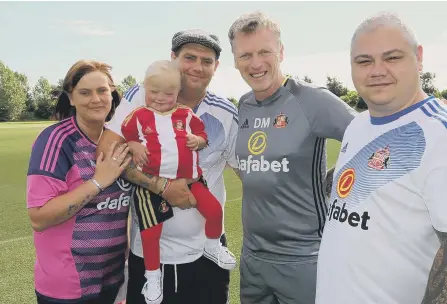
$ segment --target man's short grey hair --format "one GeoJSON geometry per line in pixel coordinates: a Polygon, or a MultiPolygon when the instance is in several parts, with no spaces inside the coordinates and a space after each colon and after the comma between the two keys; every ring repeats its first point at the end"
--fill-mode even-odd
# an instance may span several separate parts
{"type": "Polygon", "coordinates": [[[419,44],[415,35],[412,29],[404,23],[400,17],[397,14],[388,12],[382,12],[367,19],[360,24],[357,28],[351,40],[351,54],[354,45],[359,35],[364,34],[362,33],[373,31],[382,26],[386,26],[397,27],[401,31],[405,38],[411,46],[415,53],[419,44]]]}
{"type": "Polygon", "coordinates": [[[173,61],[165,60],[154,61],[147,69],[145,73],[144,82],[145,84],[150,78],[158,76],[165,73],[170,73],[174,74],[178,73],[180,79],[181,73],[177,63],[173,61]]]}
{"type": "Polygon", "coordinates": [[[272,30],[277,37],[279,42],[282,46],[281,37],[281,30],[279,24],[272,19],[261,11],[256,11],[256,12],[245,14],[240,16],[231,26],[229,30],[228,37],[233,50],[233,42],[237,33],[241,33],[248,34],[253,33],[260,29],[264,28],[272,30]]]}

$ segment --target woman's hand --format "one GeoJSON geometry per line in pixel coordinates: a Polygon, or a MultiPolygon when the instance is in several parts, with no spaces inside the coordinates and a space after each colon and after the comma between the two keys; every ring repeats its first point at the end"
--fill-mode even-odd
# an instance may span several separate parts
{"type": "Polygon", "coordinates": [[[102,151],[97,159],[95,173],[93,179],[97,181],[102,189],[106,188],[112,184],[122,173],[129,164],[132,159],[130,155],[128,155],[129,151],[127,144],[123,144],[117,147],[117,143],[115,140],[109,147],[104,156],[102,151]]]}

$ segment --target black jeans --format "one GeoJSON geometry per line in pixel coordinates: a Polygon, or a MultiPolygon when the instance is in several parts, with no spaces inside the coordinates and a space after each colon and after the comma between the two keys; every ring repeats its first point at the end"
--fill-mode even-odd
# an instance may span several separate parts
{"type": "Polygon", "coordinates": [[[117,287],[104,290],[96,297],[90,299],[80,300],[58,300],[47,297],[36,292],[37,300],[37,304],[113,304],[118,294],[120,285],[117,286],[117,287]]]}
{"type": "MultiPolygon", "coordinates": [[[[216,264],[203,256],[195,261],[190,263],[175,265],[164,265],[163,296],[163,304],[226,304],[228,300],[229,292],[230,271],[221,268],[216,264]]],[[[146,281],[144,274],[145,272],[144,259],[137,256],[130,251],[128,262],[128,269],[129,273],[126,304],[146,304],[143,295],[141,294],[142,288],[146,281]]],[[[221,239],[221,243],[226,247],[226,239],[224,234],[221,239]]]]}

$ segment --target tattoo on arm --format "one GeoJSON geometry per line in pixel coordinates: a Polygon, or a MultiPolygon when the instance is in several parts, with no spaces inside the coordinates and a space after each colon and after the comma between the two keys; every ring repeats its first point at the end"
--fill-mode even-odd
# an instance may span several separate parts
{"type": "Polygon", "coordinates": [[[422,304],[447,304],[447,238],[447,233],[437,232],[441,242],[441,245],[435,257],[429,276],[425,294],[423,299],[422,304]]]}
{"type": "Polygon", "coordinates": [[[127,169],[127,170],[136,168],[136,167],[133,161],[131,161],[128,166],[127,169]]]}
{"type": "MultiPolygon", "coordinates": [[[[153,186],[150,181],[145,180],[141,179],[141,174],[139,177],[138,174],[138,169],[133,165],[135,164],[131,163],[132,165],[127,168],[124,175],[127,180],[137,185],[145,188],[148,189],[152,186],[153,186]]],[[[154,176],[143,172],[140,173],[142,173],[151,180],[152,180],[154,176]]],[[[156,179],[151,182],[155,183],[156,179]]]]}
{"type": "Polygon", "coordinates": [[[72,215],[82,208],[87,204],[90,202],[93,197],[92,195],[88,195],[84,201],[79,205],[69,205],[68,208],[68,215],[70,216],[72,215]]]}
{"type": "Polygon", "coordinates": [[[80,208],[80,206],[78,205],[69,205],[68,210],[68,215],[72,215],[72,214],[77,212],[80,208]]]}

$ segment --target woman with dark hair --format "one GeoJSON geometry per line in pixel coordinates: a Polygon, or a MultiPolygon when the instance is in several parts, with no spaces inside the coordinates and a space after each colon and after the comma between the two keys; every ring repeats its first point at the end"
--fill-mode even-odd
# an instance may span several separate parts
{"type": "Polygon", "coordinates": [[[35,289],[38,303],[96,303],[113,304],[124,278],[125,255],[127,247],[127,221],[131,187],[119,177],[130,162],[127,146],[114,143],[106,152],[95,159],[96,146],[102,134],[106,121],[110,119],[120,101],[110,71],[111,67],[106,64],[94,61],[80,60],[71,67],[64,80],[62,90],[58,98],[55,115],[59,122],[43,130],[33,144],[27,178],[27,206],[31,225],[34,230],[34,241],[36,252],[35,275],[35,289]]]}

